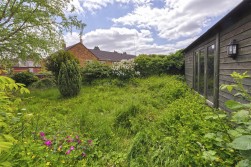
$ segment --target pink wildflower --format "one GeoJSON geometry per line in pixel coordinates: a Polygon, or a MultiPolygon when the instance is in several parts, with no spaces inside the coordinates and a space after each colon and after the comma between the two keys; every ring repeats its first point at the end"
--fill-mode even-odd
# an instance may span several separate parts
{"type": "Polygon", "coordinates": [[[71,146],[70,149],[71,151],[74,150],[74,146],[71,146]]]}
{"type": "Polygon", "coordinates": [[[68,150],[66,153],[67,155],[70,154],[71,150],[68,150]]]}
{"type": "Polygon", "coordinates": [[[86,157],[86,153],[84,151],[82,154],[83,157],[86,157]]]}
{"type": "Polygon", "coordinates": [[[91,145],[93,141],[92,140],[88,140],[88,144],[91,145]]]}
{"type": "Polygon", "coordinates": [[[40,137],[44,137],[45,135],[45,133],[44,132],[40,132],[40,137]]]}
{"type": "Polygon", "coordinates": [[[67,136],[67,139],[69,140],[65,140],[69,143],[75,141],[69,136],[67,136]]]}
{"type": "Polygon", "coordinates": [[[83,141],[80,140],[78,140],[78,144],[79,144],[83,141]]]}
{"type": "Polygon", "coordinates": [[[52,143],[50,140],[48,140],[44,142],[45,145],[49,147],[50,145],[51,147],[52,143]]]}

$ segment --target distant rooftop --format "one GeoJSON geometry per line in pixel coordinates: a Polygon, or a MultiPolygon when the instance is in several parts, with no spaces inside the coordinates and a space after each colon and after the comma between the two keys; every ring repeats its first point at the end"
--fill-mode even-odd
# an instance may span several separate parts
{"type": "Polygon", "coordinates": [[[98,59],[102,61],[103,59],[103,61],[107,60],[112,61],[116,61],[127,60],[135,58],[137,56],[128,54],[126,52],[122,53],[119,53],[115,51],[113,52],[103,51],[96,47],[93,49],[89,49],[97,58],[98,56],[98,59]]]}
{"type": "MultiPolygon", "coordinates": [[[[111,61],[115,62],[123,60],[127,60],[132,59],[136,57],[135,55],[127,54],[126,52],[122,53],[119,53],[115,51],[113,52],[104,51],[100,50],[98,46],[97,47],[96,45],[94,49],[87,49],[91,52],[101,61],[111,61]]],[[[84,46],[82,43],[78,43],[76,44],[75,44],[71,46],[65,48],[65,50],[69,50],[75,46],[79,44],[82,44],[84,46]]]]}

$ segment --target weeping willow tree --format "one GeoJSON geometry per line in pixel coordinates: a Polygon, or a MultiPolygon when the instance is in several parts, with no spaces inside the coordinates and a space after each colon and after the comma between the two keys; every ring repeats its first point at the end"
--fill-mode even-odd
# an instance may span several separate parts
{"type": "Polygon", "coordinates": [[[72,31],[73,28],[81,29],[83,24],[77,18],[74,14],[75,8],[71,2],[73,0],[0,0],[0,65],[7,61],[16,58],[24,60],[28,58],[35,60],[43,56],[49,55],[57,50],[62,47],[63,41],[63,32],[68,31],[72,31]]]}

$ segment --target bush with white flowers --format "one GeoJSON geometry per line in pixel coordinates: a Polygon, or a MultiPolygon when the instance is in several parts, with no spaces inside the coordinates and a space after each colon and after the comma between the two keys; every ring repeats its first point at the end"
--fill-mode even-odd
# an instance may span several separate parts
{"type": "Polygon", "coordinates": [[[134,61],[135,60],[121,60],[123,61],[113,63],[112,68],[112,72],[113,76],[117,78],[122,80],[126,80],[134,77],[140,76],[140,73],[139,72],[135,70],[135,65],[136,65],[134,61]]]}

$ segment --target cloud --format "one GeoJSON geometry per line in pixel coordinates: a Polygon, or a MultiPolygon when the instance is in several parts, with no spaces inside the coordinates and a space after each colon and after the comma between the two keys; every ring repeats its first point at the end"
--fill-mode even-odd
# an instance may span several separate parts
{"type": "MultiPolygon", "coordinates": [[[[153,53],[166,54],[172,52],[174,52],[179,49],[173,44],[157,45],[154,41],[152,34],[149,30],[144,29],[140,30],[124,28],[111,27],[110,29],[98,29],[90,32],[86,34],[82,37],[84,45],[88,48],[93,48],[98,45],[101,50],[110,51],[126,52],[132,54],[155,54],[153,53]]],[[[78,33],[74,32],[72,33],[67,33],[64,38],[68,46],[72,45],[80,41],[78,33]]],[[[177,45],[182,48],[184,43],[187,44],[185,41],[183,43],[181,42],[177,45]]]]}
{"type": "Polygon", "coordinates": [[[203,28],[207,27],[212,20],[212,18],[220,16],[228,11],[242,1],[240,0],[223,1],[215,0],[166,0],[165,3],[166,4],[164,8],[156,8],[149,5],[139,6],[135,8],[132,12],[126,15],[119,18],[113,18],[112,20],[116,26],[129,26],[141,28],[146,28],[150,29],[152,28],[158,32],[158,36],[162,38],[166,39],[170,41],[175,40],[186,37],[190,38],[201,33],[203,28]]]}
{"type": "Polygon", "coordinates": [[[115,3],[124,4],[134,4],[135,6],[142,5],[153,4],[151,3],[155,0],[78,0],[81,2],[84,9],[89,11],[94,12],[97,10],[99,10],[105,7],[107,7],[107,5],[110,5],[115,3]]]}
{"type": "MultiPolygon", "coordinates": [[[[117,3],[124,4],[133,3],[134,7],[133,11],[121,17],[112,19],[114,24],[109,28],[101,28],[88,32],[83,36],[84,44],[89,48],[94,48],[94,46],[98,46],[103,50],[125,52],[138,55],[143,53],[150,54],[154,53],[159,54],[166,54],[186,47],[200,36],[202,32],[206,30],[211,25],[213,20],[216,20],[242,1],[240,0],[221,0],[223,1],[215,0],[163,0],[164,5],[161,4],[162,7],[154,7],[154,3],[158,0],[79,0],[75,0],[80,2],[81,6],[85,9],[96,11],[103,8],[111,4],[117,3]],[[160,38],[166,41],[164,44],[158,44],[160,38]]],[[[68,46],[79,42],[79,35],[76,33],[69,33],[64,36],[68,46]]]]}

